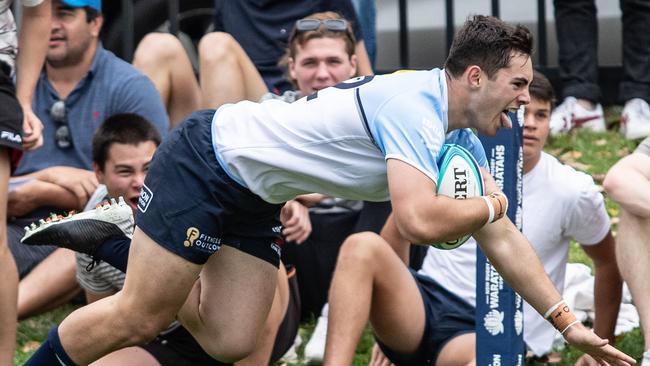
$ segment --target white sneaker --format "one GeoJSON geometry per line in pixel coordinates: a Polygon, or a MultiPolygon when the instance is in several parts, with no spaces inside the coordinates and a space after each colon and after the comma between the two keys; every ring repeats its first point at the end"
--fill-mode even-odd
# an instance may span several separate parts
{"type": "Polygon", "coordinates": [[[650,106],[645,100],[638,98],[630,99],[626,104],[621,115],[621,131],[627,140],[638,139],[650,136],[650,106]]]}
{"type": "Polygon", "coordinates": [[[592,131],[597,132],[605,131],[605,122],[603,110],[601,104],[596,104],[595,110],[588,110],[579,104],[575,97],[567,97],[560,105],[556,107],[552,113],[550,120],[550,132],[554,135],[568,132],[575,128],[586,128],[592,131]]]}
{"type": "Polygon", "coordinates": [[[320,315],[313,333],[304,350],[304,358],[307,363],[316,362],[322,362],[324,355],[326,341],[328,321],[328,304],[325,304],[322,311],[321,316],[320,315]]]}

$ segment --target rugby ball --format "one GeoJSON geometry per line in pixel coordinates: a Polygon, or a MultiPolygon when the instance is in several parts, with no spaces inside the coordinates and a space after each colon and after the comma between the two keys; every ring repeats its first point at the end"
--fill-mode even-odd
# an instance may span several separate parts
{"type": "MultiPolygon", "coordinates": [[[[455,144],[445,144],[442,148],[437,162],[439,173],[436,189],[436,194],[447,196],[456,199],[463,199],[483,195],[483,182],[480,170],[478,164],[470,152],[462,146],[455,144]]],[[[446,250],[455,249],[467,241],[471,235],[466,235],[458,239],[441,243],[430,244],[436,248],[446,250]]]]}

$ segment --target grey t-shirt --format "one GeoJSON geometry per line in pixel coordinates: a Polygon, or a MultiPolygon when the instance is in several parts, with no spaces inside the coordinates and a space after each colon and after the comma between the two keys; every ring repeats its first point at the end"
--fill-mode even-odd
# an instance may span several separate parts
{"type": "MultiPolygon", "coordinates": [[[[0,61],[4,62],[10,66],[13,70],[18,49],[17,40],[17,29],[15,21],[11,11],[12,0],[0,0],[0,61]]],[[[41,4],[44,0],[21,0],[22,6],[32,7],[41,4]]]]}

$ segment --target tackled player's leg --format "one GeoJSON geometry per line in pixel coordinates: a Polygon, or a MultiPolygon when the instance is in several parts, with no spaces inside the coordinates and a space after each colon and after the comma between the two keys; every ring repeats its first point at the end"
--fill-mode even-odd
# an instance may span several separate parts
{"type": "Polygon", "coordinates": [[[219,361],[231,363],[244,358],[254,351],[260,334],[269,313],[275,292],[278,268],[268,262],[224,244],[218,252],[211,256],[200,274],[200,278],[179,314],[179,319],[206,352],[219,361]]]}
{"type": "Polygon", "coordinates": [[[81,308],[69,315],[59,326],[59,338],[64,349],[70,358],[77,364],[87,364],[115,350],[132,345],[144,343],[153,338],[173,321],[191,289],[199,274],[201,266],[188,261],[160,246],[140,230],[136,228],[129,255],[129,266],[123,290],[114,295],[81,308]]]}

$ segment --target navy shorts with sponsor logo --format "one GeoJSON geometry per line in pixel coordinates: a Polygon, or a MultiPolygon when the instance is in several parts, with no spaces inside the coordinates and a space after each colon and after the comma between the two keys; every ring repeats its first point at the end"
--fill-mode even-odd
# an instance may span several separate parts
{"type": "Polygon", "coordinates": [[[194,113],[168,136],[155,153],[140,196],[136,218],[136,225],[161,246],[193,263],[202,264],[223,245],[228,245],[278,266],[281,249],[279,213],[282,206],[266,202],[230,178],[217,161],[211,139],[211,123],[215,110],[205,110],[194,113]]]}
{"type": "Polygon", "coordinates": [[[411,269],[412,274],[417,284],[423,299],[425,310],[425,327],[422,342],[414,354],[400,354],[393,351],[377,339],[378,344],[385,355],[397,366],[408,366],[435,365],[436,360],[443,347],[453,338],[463,334],[475,332],[475,308],[461,298],[445,289],[430,277],[418,273],[411,269]]]}
{"type": "Polygon", "coordinates": [[[9,74],[12,69],[5,63],[0,60],[0,145],[9,148],[10,154],[12,171],[15,169],[22,154],[22,131],[23,113],[15,94],[15,88],[12,80],[9,74]]]}

